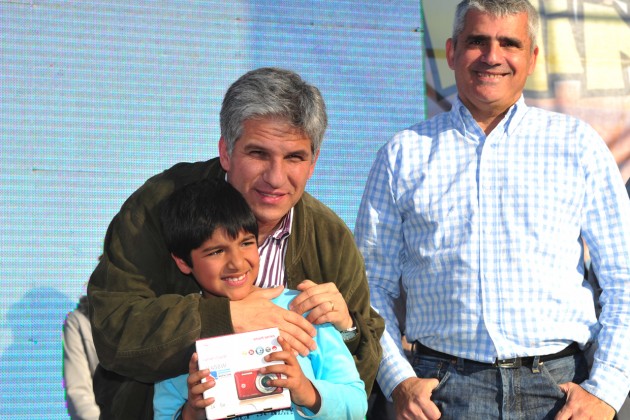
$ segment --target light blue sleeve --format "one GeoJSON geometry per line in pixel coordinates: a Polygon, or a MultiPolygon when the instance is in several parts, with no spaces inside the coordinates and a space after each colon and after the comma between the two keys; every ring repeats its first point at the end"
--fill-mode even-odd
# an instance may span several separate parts
{"type": "Polygon", "coordinates": [[[628,351],[630,347],[630,203],[615,160],[604,142],[592,128],[586,126],[585,131],[586,144],[583,170],[587,187],[585,197],[584,213],[581,234],[589,249],[592,267],[602,289],[599,300],[602,308],[599,318],[600,329],[596,338],[598,344],[589,378],[580,384],[585,390],[599,398],[618,410],[626,400],[630,386],[630,359],[628,351]]]}
{"type": "Polygon", "coordinates": [[[184,374],[177,377],[162,381],[156,383],[153,402],[154,408],[154,420],[171,420],[177,417],[181,408],[187,400],[188,396],[188,391],[186,382],[188,374],[184,374]]]}
{"type": "Polygon", "coordinates": [[[405,356],[403,351],[400,325],[394,308],[394,299],[401,294],[399,279],[402,275],[402,260],[405,254],[402,219],[394,199],[396,192],[392,189],[398,175],[395,168],[401,166],[397,160],[403,153],[401,143],[411,143],[416,141],[414,132],[408,130],[397,135],[392,142],[380,149],[371,169],[359,209],[355,229],[355,241],[365,260],[372,306],[385,321],[386,330],[380,340],[383,353],[377,375],[377,381],[385,396],[391,400],[391,393],[404,380],[416,377],[415,371],[405,356]]]}
{"type": "Polygon", "coordinates": [[[309,357],[313,370],[315,378],[311,379],[322,399],[320,411],[316,414],[298,406],[299,414],[306,418],[323,419],[364,419],[367,411],[367,397],[364,384],[359,375],[352,357],[339,332],[330,324],[325,324],[317,327],[317,334],[315,339],[318,349],[310,353],[309,357]]]}

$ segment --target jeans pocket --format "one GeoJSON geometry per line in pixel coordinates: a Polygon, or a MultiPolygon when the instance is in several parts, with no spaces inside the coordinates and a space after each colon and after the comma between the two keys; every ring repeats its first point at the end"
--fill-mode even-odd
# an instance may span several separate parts
{"type": "Polygon", "coordinates": [[[449,369],[451,365],[450,361],[429,356],[414,356],[412,363],[415,373],[419,378],[430,379],[437,379],[439,382],[432,392],[437,392],[448,379],[449,375],[449,369]]]}
{"type": "Polygon", "coordinates": [[[564,393],[560,390],[559,385],[563,383],[572,382],[579,384],[588,378],[588,368],[586,360],[582,353],[579,354],[541,363],[541,375],[557,387],[558,395],[561,397],[565,397],[564,393]]]}

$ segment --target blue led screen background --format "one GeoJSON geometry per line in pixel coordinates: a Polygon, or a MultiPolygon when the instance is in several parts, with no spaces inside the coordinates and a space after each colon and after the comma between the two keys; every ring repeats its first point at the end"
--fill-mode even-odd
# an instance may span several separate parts
{"type": "Polygon", "coordinates": [[[108,1],[14,1],[0,2],[0,364],[0,418],[67,419],[63,390],[61,328],[66,314],[75,307],[100,254],[106,227],[126,198],[150,176],[178,162],[204,160],[216,156],[219,135],[218,112],[223,94],[231,82],[248,70],[263,66],[278,66],[293,69],[320,88],[327,102],[330,124],[309,191],[330,206],[353,228],[362,189],[376,150],[394,133],[425,117],[420,1],[197,1],[146,2],[108,1]]]}

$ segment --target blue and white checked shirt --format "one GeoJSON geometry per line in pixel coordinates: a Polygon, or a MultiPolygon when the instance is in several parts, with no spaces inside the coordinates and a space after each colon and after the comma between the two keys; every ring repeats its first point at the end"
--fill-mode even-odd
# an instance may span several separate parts
{"type": "Polygon", "coordinates": [[[399,296],[399,278],[407,292],[406,336],[439,351],[469,359],[491,363],[497,358],[553,354],[575,341],[583,345],[597,337],[599,346],[589,380],[580,385],[618,410],[630,389],[630,204],[617,165],[603,140],[590,126],[571,117],[527,106],[522,97],[487,137],[459,100],[451,110],[399,133],[379,151],[366,185],[355,229],[357,243],[365,258],[373,305],[386,320],[386,333],[381,341],[385,353],[376,379],[388,397],[399,382],[416,375],[402,352],[399,327],[393,309],[393,299],[399,296]],[[587,243],[594,267],[604,291],[600,299],[604,307],[598,322],[595,315],[592,290],[583,282],[583,240],[587,243]]]}

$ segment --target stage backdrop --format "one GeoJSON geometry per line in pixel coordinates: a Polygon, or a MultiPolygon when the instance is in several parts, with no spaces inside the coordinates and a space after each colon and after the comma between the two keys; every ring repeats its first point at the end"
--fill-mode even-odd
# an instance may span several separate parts
{"type": "MultiPolygon", "coordinates": [[[[590,123],[602,136],[615,156],[624,180],[630,179],[630,0],[531,0],[541,15],[540,31],[537,36],[540,49],[535,73],[530,77],[526,89],[525,96],[528,104],[573,115],[590,123]]],[[[455,94],[454,77],[446,62],[445,55],[445,42],[452,32],[452,15],[459,0],[423,1],[425,28],[427,96],[428,116],[449,108],[455,94]]]]}
{"type": "Polygon", "coordinates": [[[272,1],[63,1],[15,0],[0,2],[0,374],[0,418],[67,419],[62,378],[61,326],[67,313],[74,308],[100,255],[106,227],[125,199],[150,176],[178,162],[204,160],[216,156],[219,133],[218,115],[222,96],[231,82],[248,70],[263,66],[278,66],[293,69],[320,88],[327,102],[330,124],[309,191],[333,208],[352,229],[365,180],[377,148],[395,132],[425,117],[420,1],[345,0],[276,2],[272,1]]]}

